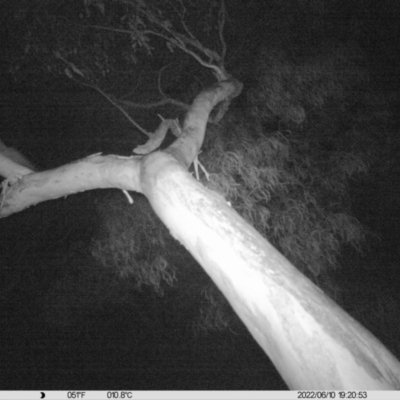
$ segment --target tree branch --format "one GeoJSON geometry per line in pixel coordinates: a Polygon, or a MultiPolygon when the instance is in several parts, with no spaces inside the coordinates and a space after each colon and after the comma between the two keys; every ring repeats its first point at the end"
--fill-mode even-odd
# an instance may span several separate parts
{"type": "MultiPolygon", "coordinates": [[[[36,170],[32,163],[28,160],[17,150],[13,148],[6,146],[0,139],[0,176],[1,176],[7,179],[7,183],[11,183],[19,179],[23,176],[31,173],[36,170]]],[[[4,184],[3,187],[4,190],[4,184]]]]}
{"type": "Polygon", "coordinates": [[[141,192],[140,179],[140,161],[142,156],[121,157],[113,155],[104,156],[94,155],[71,163],[52,170],[28,174],[13,182],[7,189],[2,191],[0,198],[0,217],[4,217],[20,211],[32,205],[45,201],[69,195],[74,193],[101,188],[118,188],[124,190],[130,190],[141,192]]]}
{"type": "Polygon", "coordinates": [[[181,131],[179,126],[177,120],[169,119],[162,119],[161,123],[155,132],[152,134],[150,138],[145,144],[137,146],[133,151],[134,153],[139,154],[147,154],[157,149],[162,143],[169,129],[170,129],[177,138],[181,135],[181,131]]]}
{"type": "Polygon", "coordinates": [[[223,65],[225,58],[227,49],[225,40],[223,34],[223,32],[225,24],[226,17],[225,0],[221,0],[221,7],[219,12],[219,16],[218,25],[219,29],[218,30],[222,48],[220,61],[223,65]]]}
{"type": "MultiPolygon", "coordinates": [[[[184,42],[184,41],[189,43],[191,41],[187,38],[183,41],[180,35],[176,34],[173,38],[169,38],[167,35],[151,30],[145,30],[144,33],[160,37],[164,39],[168,42],[177,47],[194,58],[198,63],[205,67],[213,70],[215,74],[219,81],[228,80],[229,76],[226,72],[223,67],[218,66],[204,60],[198,55],[193,51],[188,49],[184,42]]],[[[207,51],[212,52],[210,49],[203,48],[203,52],[207,55],[207,51]]],[[[200,49],[202,47],[199,43],[200,49]]]]}
{"type": "Polygon", "coordinates": [[[188,168],[197,156],[201,148],[204,138],[205,132],[210,113],[215,106],[225,100],[233,98],[240,94],[243,85],[232,78],[231,80],[220,82],[205,90],[196,97],[186,116],[183,127],[181,136],[164,151],[173,155],[179,161],[188,168]]]}
{"type": "Polygon", "coordinates": [[[155,108],[163,106],[168,105],[168,104],[177,106],[183,109],[184,110],[189,110],[190,106],[187,104],[171,98],[166,98],[161,100],[150,103],[138,103],[127,100],[118,100],[118,102],[128,107],[137,108],[148,109],[155,108]]]}
{"type": "MultiPolygon", "coordinates": [[[[226,72],[223,66],[223,62],[226,51],[226,47],[223,35],[223,31],[225,20],[225,15],[226,11],[224,2],[222,2],[218,23],[219,29],[219,35],[222,47],[222,57],[215,51],[203,46],[199,40],[195,38],[195,37],[187,27],[182,16],[181,17],[181,23],[188,36],[181,34],[170,28],[168,26],[153,15],[150,16],[146,11],[143,11],[144,16],[149,20],[150,24],[153,24],[168,34],[166,34],[152,29],[148,29],[141,31],[141,34],[159,36],[171,44],[177,47],[191,56],[199,63],[205,67],[213,70],[215,75],[219,81],[228,80],[229,76],[226,72]],[[190,45],[208,57],[209,61],[204,60],[200,55],[187,47],[187,45],[190,45]]],[[[110,31],[120,33],[125,33],[131,35],[136,33],[132,29],[112,28],[99,25],[86,25],[78,24],[73,22],[73,24],[83,27],[88,28],[110,31]]]]}

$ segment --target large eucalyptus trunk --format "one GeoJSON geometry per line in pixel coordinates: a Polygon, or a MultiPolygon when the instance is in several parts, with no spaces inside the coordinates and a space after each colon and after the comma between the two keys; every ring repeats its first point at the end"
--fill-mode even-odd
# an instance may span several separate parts
{"type": "Polygon", "coordinates": [[[171,156],[161,152],[150,155],[143,166],[142,187],[154,210],[169,229],[172,235],[183,244],[206,271],[222,292],[254,338],[266,353],[291,389],[366,389],[370,390],[387,389],[400,389],[400,363],[373,335],[350,316],[301,273],[266,240],[237,214],[221,196],[209,190],[199,183],[171,156]]]}

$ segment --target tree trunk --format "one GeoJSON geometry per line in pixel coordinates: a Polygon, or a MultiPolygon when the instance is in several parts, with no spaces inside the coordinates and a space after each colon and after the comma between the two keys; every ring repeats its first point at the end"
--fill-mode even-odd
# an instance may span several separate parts
{"type": "Polygon", "coordinates": [[[252,335],[270,358],[291,389],[361,389],[365,390],[400,389],[400,365],[396,358],[369,332],[345,312],[300,272],[252,227],[241,218],[221,196],[209,190],[193,179],[176,159],[162,152],[156,152],[147,157],[142,167],[142,189],[157,214],[169,229],[171,233],[198,261],[221,290],[252,335]]]}

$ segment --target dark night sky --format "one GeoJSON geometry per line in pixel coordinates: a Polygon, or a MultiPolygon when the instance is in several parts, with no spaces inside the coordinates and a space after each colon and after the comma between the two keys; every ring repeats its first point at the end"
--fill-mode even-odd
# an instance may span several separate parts
{"type": "MultiPolygon", "coordinates": [[[[99,193],[95,191],[41,205],[0,222],[2,265],[6,288],[13,287],[9,293],[0,294],[1,352],[0,389],[43,389],[66,390],[73,388],[105,390],[110,388],[172,390],[187,389],[278,390],[286,387],[269,361],[242,327],[236,335],[230,332],[214,333],[196,338],[185,335],[186,323],[171,311],[171,302],[149,295],[148,315],[130,303],[106,302],[101,294],[93,297],[102,306],[85,306],[85,312],[78,311],[85,291],[70,278],[54,290],[65,267],[81,267],[67,256],[77,241],[87,246],[98,224],[92,206],[99,193]],[[23,246],[24,240],[31,242],[28,258],[19,246],[23,246]],[[74,290],[74,296],[64,294],[74,290]],[[57,323],[47,323],[53,318],[57,323]],[[175,317],[177,322],[168,324],[175,317]]],[[[13,37],[15,26],[2,20],[1,32],[5,53],[0,61],[1,79],[0,111],[2,118],[2,139],[17,148],[41,168],[52,168],[99,151],[128,155],[132,146],[130,127],[106,101],[92,92],[69,85],[64,78],[39,76],[33,85],[27,78],[22,84],[7,73],[12,47],[21,41],[21,37],[13,37]],[[113,132],[113,136],[106,136],[104,132],[113,132]]],[[[397,1],[344,1],[335,3],[324,20],[327,43],[355,40],[365,53],[371,90],[391,98],[387,129],[399,130],[399,90],[400,86],[399,63],[399,7],[397,1]]],[[[370,245],[372,251],[368,255],[373,278],[379,276],[382,265],[392,265],[393,271],[385,270],[391,280],[398,275],[400,224],[399,137],[393,140],[388,169],[373,171],[367,179],[353,186],[354,215],[381,236],[381,241],[370,245]]],[[[286,1],[244,1],[232,0],[228,2],[227,38],[228,46],[227,68],[237,72],[239,78],[250,87],[255,83],[252,68],[261,45],[273,49],[290,46],[291,36],[285,41],[282,34],[300,19],[286,1]]],[[[299,24],[298,39],[304,38],[309,24],[318,22],[319,15],[304,14],[304,24],[299,24]]],[[[308,50],[313,48],[312,41],[321,42],[321,38],[310,37],[308,50]]],[[[364,269],[362,280],[369,281],[364,269]]],[[[244,96],[237,104],[246,102],[244,96]]],[[[90,262],[82,257],[81,263],[90,262]]]]}

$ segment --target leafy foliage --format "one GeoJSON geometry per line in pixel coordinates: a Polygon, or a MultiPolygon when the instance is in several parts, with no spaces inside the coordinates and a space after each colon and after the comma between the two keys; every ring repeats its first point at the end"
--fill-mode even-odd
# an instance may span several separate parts
{"type": "Polygon", "coordinates": [[[214,284],[211,282],[208,284],[204,285],[201,291],[199,308],[189,326],[194,334],[195,335],[205,334],[214,331],[222,331],[232,327],[236,321],[234,314],[222,294],[214,284]]]}
{"type": "Polygon", "coordinates": [[[159,294],[163,294],[163,284],[173,285],[176,278],[175,266],[167,262],[165,256],[169,251],[168,245],[173,241],[166,228],[161,224],[144,204],[143,200],[139,200],[131,207],[125,207],[121,202],[127,200],[114,198],[96,203],[98,211],[102,217],[102,228],[97,238],[93,241],[92,254],[99,262],[107,268],[114,267],[122,278],[134,277],[135,284],[138,289],[143,285],[149,285],[159,294]]]}
{"type": "Polygon", "coordinates": [[[209,187],[222,193],[237,211],[276,246],[299,268],[316,276],[337,266],[337,262],[343,243],[359,248],[365,235],[361,225],[347,213],[342,211],[348,196],[347,188],[350,179],[360,172],[365,172],[365,164],[354,155],[334,153],[316,162],[317,157],[310,152],[301,152],[289,135],[285,135],[280,132],[271,133],[269,137],[259,126],[255,125],[253,129],[247,124],[233,123],[226,125],[221,137],[210,140],[213,144],[203,159],[209,170],[214,171],[211,175],[209,187]]]}
{"type": "Polygon", "coordinates": [[[360,49],[353,43],[339,45],[335,44],[325,43],[317,50],[313,50],[316,54],[300,54],[293,52],[277,51],[273,49],[262,49],[260,53],[260,61],[258,67],[258,89],[251,92],[249,98],[252,105],[252,113],[259,119],[277,119],[284,124],[292,123],[298,126],[308,119],[310,124],[318,126],[319,118],[326,124],[330,119],[328,113],[332,113],[332,107],[341,107],[345,112],[345,102],[350,95],[354,98],[361,85],[366,82],[368,77],[366,70],[360,67],[363,57],[360,49]]]}

